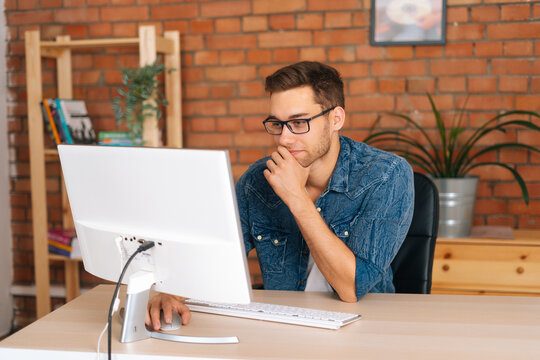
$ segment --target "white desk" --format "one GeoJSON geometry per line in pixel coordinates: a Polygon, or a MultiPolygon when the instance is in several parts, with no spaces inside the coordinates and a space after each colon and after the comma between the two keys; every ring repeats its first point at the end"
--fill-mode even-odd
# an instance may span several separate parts
{"type": "MultiPolygon", "coordinates": [[[[241,343],[230,345],[209,345],[176,343],[151,339],[125,345],[118,342],[121,325],[115,320],[113,327],[113,359],[120,359],[302,359],[540,359],[540,298],[443,295],[416,295],[370,294],[357,303],[350,304],[339,301],[332,294],[295,292],[255,291],[254,298],[258,301],[361,313],[362,319],[337,331],[320,329],[197,313],[193,313],[191,323],[176,332],[184,335],[205,336],[238,336],[241,343]]],[[[0,359],[52,359],[56,360],[89,359],[96,360],[96,340],[106,321],[108,308],[113,288],[109,285],[101,285],[0,342],[0,359]]],[[[100,359],[106,359],[106,335],[102,342],[100,359]]]]}

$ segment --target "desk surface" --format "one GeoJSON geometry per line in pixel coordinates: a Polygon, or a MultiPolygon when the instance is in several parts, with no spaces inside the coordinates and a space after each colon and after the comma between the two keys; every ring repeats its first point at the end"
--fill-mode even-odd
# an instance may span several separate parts
{"type": "MultiPolygon", "coordinates": [[[[369,294],[357,303],[343,303],[329,293],[254,291],[254,301],[360,313],[364,318],[337,331],[197,313],[193,313],[191,322],[174,333],[197,336],[239,336],[240,344],[215,345],[185,344],[152,339],[126,344],[118,343],[121,324],[115,321],[113,325],[113,351],[115,359],[191,359],[210,358],[235,359],[435,359],[540,359],[540,298],[442,295],[369,294]]],[[[0,359],[96,359],[96,342],[106,321],[108,308],[113,289],[111,285],[101,285],[0,342],[0,359]]],[[[106,359],[106,335],[102,341],[100,359],[106,359]]]]}

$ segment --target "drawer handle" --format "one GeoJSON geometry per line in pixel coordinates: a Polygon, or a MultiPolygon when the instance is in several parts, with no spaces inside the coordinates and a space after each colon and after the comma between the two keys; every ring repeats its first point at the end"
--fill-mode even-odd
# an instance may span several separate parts
{"type": "Polygon", "coordinates": [[[445,264],[442,266],[442,270],[444,271],[448,271],[450,269],[449,265],[445,264]]]}
{"type": "Polygon", "coordinates": [[[521,266],[517,268],[516,271],[519,275],[520,274],[524,273],[524,271],[525,271],[523,267],[522,268],[521,266]]]}
{"type": "Polygon", "coordinates": [[[448,253],[445,253],[443,257],[445,258],[443,259],[448,259],[452,257],[452,255],[449,251],[448,253]]]}

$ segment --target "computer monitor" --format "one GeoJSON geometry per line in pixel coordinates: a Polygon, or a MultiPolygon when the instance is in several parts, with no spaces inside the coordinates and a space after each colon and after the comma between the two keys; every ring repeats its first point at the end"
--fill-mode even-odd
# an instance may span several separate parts
{"type": "MultiPolygon", "coordinates": [[[[149,288],[153,284],[155,290],[175,295],[218,302],[247,303],[251,302],[251,286],[228,153],[227,151],[85,145],[59,145],[58,149],[68,196],[79,242],[85,270],[101,278],[116,282],[125,263],[143,241],[154,241],[156,246],[134,258],[125,275],[123,283],[128,283],[128,304],[131,284],[138,281],[137,287],[149,288]]],[[[139,298],[130,311],[126,305],[127,316],[137,316],[139,324],[144,318],[148,294],[145,299],[139,298]]],[[[126,339],[123,333],[121,341],[131,341],[130,334],[126,339]]]]}

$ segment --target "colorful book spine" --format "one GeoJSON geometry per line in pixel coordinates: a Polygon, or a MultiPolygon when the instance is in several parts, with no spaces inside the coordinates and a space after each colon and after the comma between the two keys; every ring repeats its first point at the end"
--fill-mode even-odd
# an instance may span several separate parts
{"type": "Polygon", "coordinates": [[[53,245],[49,244],[48,247],[49,253],[60,255],[68,257],[71,257],[71,251],[70,251],[57,247],[53,245]]]}
{"type": "Polygon", "coordinates": [[[48,231],[48,240],[63,244],[71,247],[73,238],[77,235],[75,231],[70,229],[66,230],[62,229],[54,229],[48,231]]]}
{"type": "Polygon", "coordinates": [[[59,134],[53,117],[50,108],[47,103],[46,99],[44,99],[41,103],[42,113],[43,111],[43,116],[50,129],[54,140],[56,145],[62,144],[61,143],[61,139],[59,134]]]}
{"type": "Polygon", "coordinates": [[[60,99],[55,99],[56,106],[56,110],[62,126],[65,137],[66,143],[68,144],[72,144],[74,143],[72,138],[63,113],[60,101],[60,99]]]}
{"type": "Polygon", "coordinates": [[[61,123],[58,113],[56,109],[56,104],[54,100],[55,99],[45,99],[44,101],[48,106],[50,110],[51,114],[52,117],[55,123],[56,128],[60,137],[61,143],[65,143],[66,142],[66,138],[61,123]]]}

